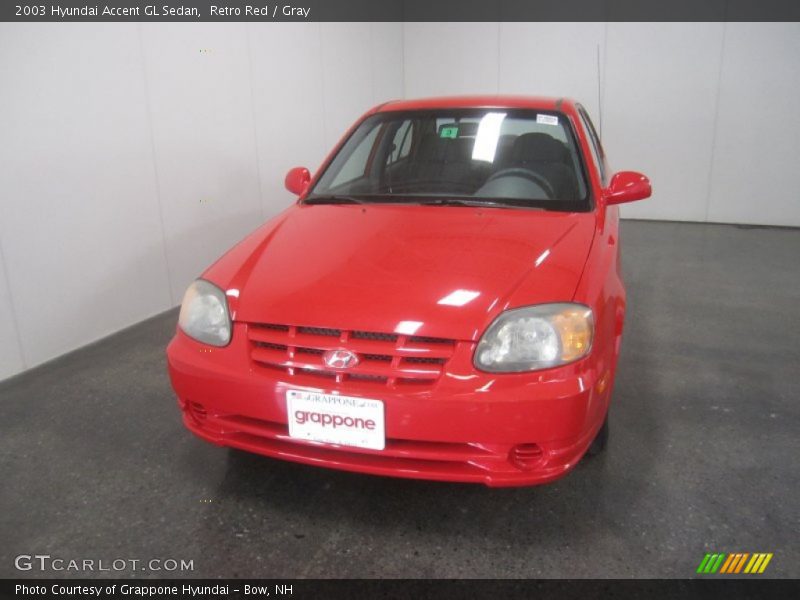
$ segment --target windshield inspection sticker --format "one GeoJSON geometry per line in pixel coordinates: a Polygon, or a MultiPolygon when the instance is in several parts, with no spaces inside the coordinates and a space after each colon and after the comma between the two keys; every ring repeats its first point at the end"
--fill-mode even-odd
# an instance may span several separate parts
{"type": "Polygon", "coordinates": [[[555,125],[557,126],[559,122],[557,116],[541,114],[537,114],[536,122],[540,124],[555,125]]]}
{"type": "Polygon", "coordinates": [[[458,137],[458,126],[446,126],[441,128],[440,135],[441,138],[449,138],[454,139],[458,137]]]}

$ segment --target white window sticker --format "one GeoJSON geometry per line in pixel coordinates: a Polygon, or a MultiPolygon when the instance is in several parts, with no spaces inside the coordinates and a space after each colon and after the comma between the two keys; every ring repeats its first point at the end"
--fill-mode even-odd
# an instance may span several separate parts
{"type": "Polygon", "coordinates": [[[542,114],[537,114],[536,122],[540,124],[555,125],[557,126],[559,122],[557,116],[542,114]]]}

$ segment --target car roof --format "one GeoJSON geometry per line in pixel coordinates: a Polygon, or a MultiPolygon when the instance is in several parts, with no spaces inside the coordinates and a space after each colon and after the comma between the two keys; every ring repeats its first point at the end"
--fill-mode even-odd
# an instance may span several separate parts
{"type": "Polygon", "coordinates": [[[561,110],[565,108],[574,109],[575,102],[568,98],[533,96],[496,95],[465,95],[461,96],[447,96],[400,100],[393,100],[385,103],[376,108],[376,112],[384,112],[452,108],[522,108],[548,110],[561,110]]]}

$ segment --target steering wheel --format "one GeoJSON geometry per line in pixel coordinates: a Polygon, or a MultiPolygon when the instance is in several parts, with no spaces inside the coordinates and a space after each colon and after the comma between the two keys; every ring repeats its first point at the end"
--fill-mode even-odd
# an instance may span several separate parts
{"type": "Polygon", "coordinates": [[[521,177],[530,180],[541,188],[545,193],[550,201],[556,198],[556,194],[551,184],[546,178],[535,172],[524,168],[515,167],[513,168],[507,168],[496,172],[487,179],[484,185],[495,180],[505,177],[521,177]]]}

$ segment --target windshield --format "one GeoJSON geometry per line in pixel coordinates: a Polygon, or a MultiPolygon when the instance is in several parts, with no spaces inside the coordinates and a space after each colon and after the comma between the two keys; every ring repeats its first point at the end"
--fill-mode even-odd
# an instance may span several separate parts
{"type": "Polygon", "coordinates": [[[590,210],[590,206],[582,166],[571,127],[564,114],[552,112],[506,109],[454,109],[379,113],[362,122],[337,153],[307,198],[305,202],[401,202],[443,204],[480,204],[574,211],[590,210]]]}

